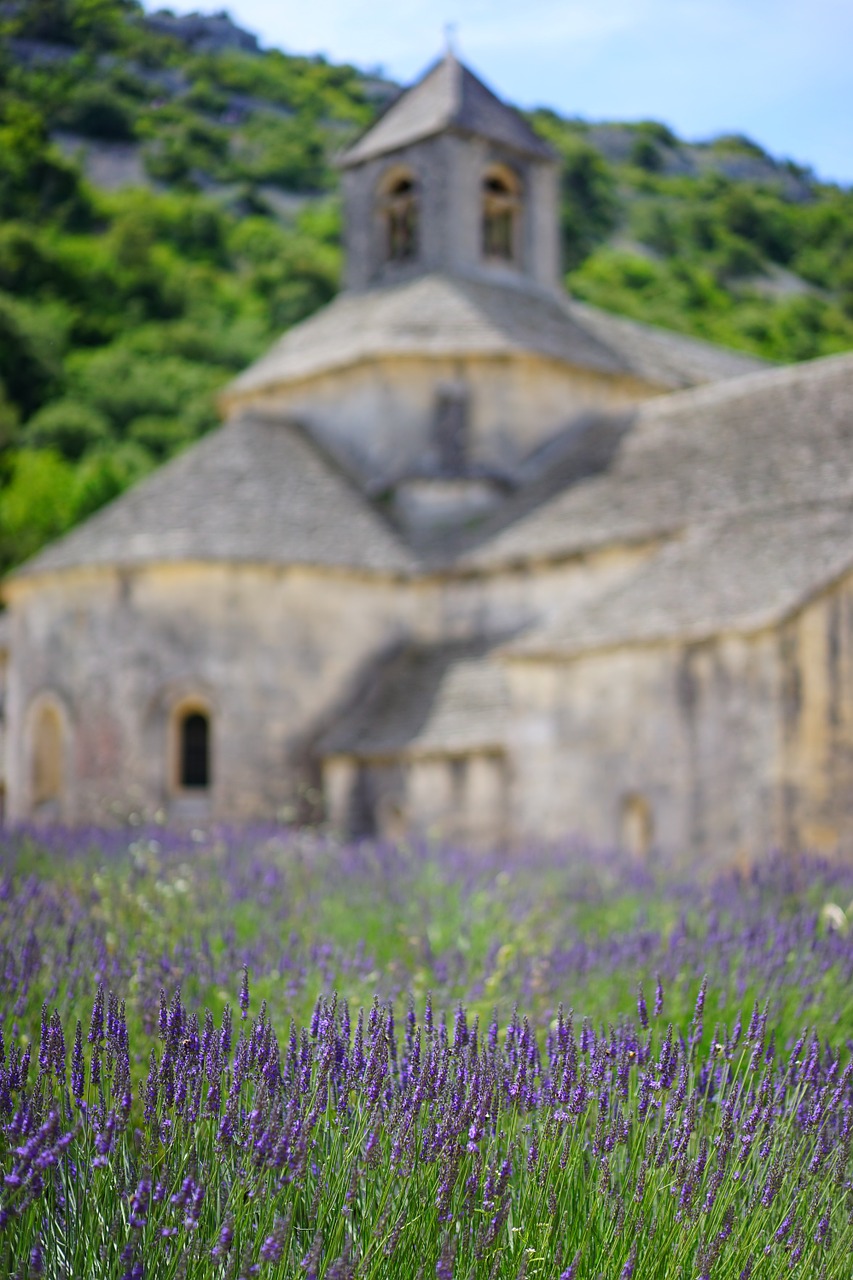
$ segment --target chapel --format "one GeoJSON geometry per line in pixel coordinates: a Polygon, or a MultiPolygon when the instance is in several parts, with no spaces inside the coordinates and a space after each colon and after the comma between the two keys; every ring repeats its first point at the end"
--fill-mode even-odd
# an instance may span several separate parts
{"type": "Polygon", "coordinates": [[[853,354],[783,368],[582,305],[564,293],[559,256],[557,159],[526,122],[449,51],[341,157],[347,274],[340,296],[291,330],[222,394],[223,425],[11,574],[3,584],[4,780],[8,820],[84,824],[147,818],[194,824],[264,820],[323,822],[347,837],[400,839],[412,835],[507,848],[573,839],[710,866],[778,847],[834,850],[853,841],[853,354]]]}

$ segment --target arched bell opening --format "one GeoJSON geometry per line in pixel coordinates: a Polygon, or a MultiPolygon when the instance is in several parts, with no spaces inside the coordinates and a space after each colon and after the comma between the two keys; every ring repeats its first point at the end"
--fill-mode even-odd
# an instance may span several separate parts
{"type": "Polygon", "coordinates": [[[401,264],[413,261],[417,258],[419,249],[419,200],[417,184],[414,176],[408,169],[394,169],[382,182],[379,194],[379,209],[383,235],[383,256],[385,262],[401,264]]]}
{"type": "Polygon", "coordinates": [[[521,190],[519,181],[515,174],[505,166],[491,166],[485,173],[482,183],[482,251],[484,259],[496,262],[513,264],[518,262],[520,255],[521,190]]]}

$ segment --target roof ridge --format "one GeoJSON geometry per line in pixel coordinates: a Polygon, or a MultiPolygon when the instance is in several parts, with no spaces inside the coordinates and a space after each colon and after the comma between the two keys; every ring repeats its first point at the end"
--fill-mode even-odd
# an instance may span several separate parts
{"type": "Polygon", "coordinates": [[[746,372],[713,382],[660,395],[643,402],[638,406],[638,415],[640,419],[662,412],[680,412],[691,406],[700,407],[738,399],[742,395],[772,387],[782,387],[799,383],[805,378],[809,380],[816,369],[820,372],[827,368],[849,364],[853,373],[853,351],[816,357],[786,365],[775,365],[746,372]]]}

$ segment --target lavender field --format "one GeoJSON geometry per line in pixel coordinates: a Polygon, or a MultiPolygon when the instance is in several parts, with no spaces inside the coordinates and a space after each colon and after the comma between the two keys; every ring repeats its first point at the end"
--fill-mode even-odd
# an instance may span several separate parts
{"type": "Polygon", "coordinates": [[[853,932],[853,866],[776,858],[703,884],[576,847],[497,858],[441,848],[337,847],[309,835],[270,831],[170,834],[160,831],[7,834],[0,855],[0,1275],[19,1277],[280,1277],[594,1280],[807,1277],[849,1280],[853,1239],[853,932]]]}

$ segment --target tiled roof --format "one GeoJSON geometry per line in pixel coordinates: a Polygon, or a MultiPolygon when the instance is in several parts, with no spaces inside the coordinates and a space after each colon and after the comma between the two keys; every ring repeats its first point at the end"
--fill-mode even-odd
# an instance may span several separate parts
{"type": "Polygon", "coordinates": [[[581,553],[616,543],[637,542],[673,533],[692,524],[725,515],[839,501],[853,496],[853,353],[757,373],[687,392],[644,401],[626,430],[623,423],[611,455],[604,460],[598,474],[588,476],[509,522],[510,507],[458,561],[470,568],[490,568],[581,553]]]}
{"type": "Polygon", "coordinates": [[[471,134],[506,145],[521,153],[548,160],[555,158],[551,148],[539,137],[516,110],[504,103],[452,54],[448,53],[431,67],[419,81],[393,101],[379,119],[342,157],[340,163],[347,167],[390,152],[449,129],[471,134]]]}
{"type": "Polygon", "coordinates": [[[21,567],[17,577],[87,565],[131,565],[162,561],[230,561],[356,568],[391,574],[408,573],[414,566],[413,558],[378,514],[347,479],[291,425],[248,416],[216,430],[21,567]]]}
{"type": "Polygon", "coordinates": [[[503,355],[516,351],[533,351],[581,368],[608,374],[627,374],[664,391],[735,376],[762,367],[762,362],[716,346],[614,316],[535,289],[487,283],[469,278],[429,274],[403,284],[356,293],[344,293],[318,313],[285,333],[272,349],[229,385],[222,403],[233,405],[284,384],[380,355],[503,355]]]}
{"type": "Polygon", "coordinates": [[[596,649],[677,639],[687,642],[730,630],[753,631],[778,623],[806,600],[853,567],[853,500],[816,507],[810,504],[750,512],[693,526],[681,537],[671,540],[621,584],[585,601],[585,608],[531,632],[506,651],[518,657],[570,657],[596,649]]]}

